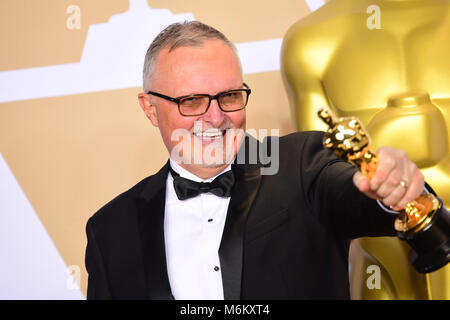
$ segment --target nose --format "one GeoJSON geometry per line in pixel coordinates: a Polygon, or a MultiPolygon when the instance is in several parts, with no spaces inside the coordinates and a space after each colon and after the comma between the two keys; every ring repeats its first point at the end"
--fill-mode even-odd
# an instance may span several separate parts
{"type": "Polygon", "coordinates": [[[219,127],[222,123],[223,122],[225,117],[224,113],[219,107],[217,100],[213,99],[215,100],[212,100],[208,110],[203,116],[203,121],[208,122],[215,127],[219,127]]]}

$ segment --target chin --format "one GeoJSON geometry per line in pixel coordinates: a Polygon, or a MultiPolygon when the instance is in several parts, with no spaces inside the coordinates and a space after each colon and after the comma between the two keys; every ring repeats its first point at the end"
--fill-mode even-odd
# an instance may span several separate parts
{"type": "Polygon", "coordinates": [[[209,163],[203,163],[200,165],[198,166],[201,166],[203,168],[218,168],[223,166],[227,163],[224,162],[220,163],[213,162],[215,163],[207,164],[209,163]]]}
{"type": "Polygon", "coordinates": [[[205,168],[218,168],[227,164],[227,159],[225,155],[221,155],[217,157],[217,158],[209,154],[207,155],[203,155],[200,163],[195,163],[199,166],[205,168]]]}

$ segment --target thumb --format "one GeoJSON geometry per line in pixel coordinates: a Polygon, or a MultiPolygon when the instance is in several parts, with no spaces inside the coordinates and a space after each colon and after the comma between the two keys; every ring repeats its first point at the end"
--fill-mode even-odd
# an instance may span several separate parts
{"type": "Polygon", "coordinates": [[[365,193],[370,191],[370,180],[366,177],[361,174],[361,172],[357,171],[353,176],[353,182],[356,187],[360,192],[365,193]]]}

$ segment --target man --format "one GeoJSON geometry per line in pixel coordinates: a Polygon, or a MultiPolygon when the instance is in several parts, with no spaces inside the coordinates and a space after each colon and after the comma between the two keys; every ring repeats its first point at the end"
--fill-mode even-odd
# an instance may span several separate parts
{"type": "Polygon", "coordinates": [[[271,138],[265,146],[277,145],[280,154],[277,174],[262,174],[264,159],[253,162],[249,160],[255,151],[248,147],[256,141],[250,137],[242,138],[241,132],[245,129],[245,108],[250,91],[243,82],[241,66],[234,47],[220,32],[199,22],[188,22],[169,26],[157,36],[147,52],[144,70],[144,92],[138,95],[140,105],[152,124],[158,127],[171,158],[158,173],[145,179],[101,208],[87,223],[86,266],[89,274],[87,299],[297,299],[318,298],[349,299],[348,268],[348,246],[351,239],[362,236],[394,235],[394,217],[382,209],[375,199],[380,199],[385,206],[399,209],[420,195],[424,186],[423,176],[404,152],[387,147],[379,149],[379,167],[371,181],[364,177],[352,166],[338,159],[322,146],[323,133],[313,132],[295,133],[279,139],[271,138]],[[241,152],[251,153],[239,158],[241,152]]]}

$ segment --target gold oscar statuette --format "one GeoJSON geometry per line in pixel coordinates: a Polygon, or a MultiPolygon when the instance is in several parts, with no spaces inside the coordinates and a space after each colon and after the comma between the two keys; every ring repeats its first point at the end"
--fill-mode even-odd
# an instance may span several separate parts
{"type": "MultiPolygon", "coordinates": [[[[450,261],[450,213],[443,205],[443,201],[431,193],[424,193],[415,200],[409,203],[399,212],[394,225],[398,237],[408,243],[412,249],[409,256],[410,262],[419,273],[428,273],[440,269],[450,261]]],[[[370,138],[359,120],[353,117],[334,118],[330,111],[324,108],[319,111],[318,115],[328,126],[323,143],[325,147],[331,149],[336,156],[357,166],[365,177],[372,178],[376,170],[378,161],[375,153],[370,150],[370,138]]]]}

